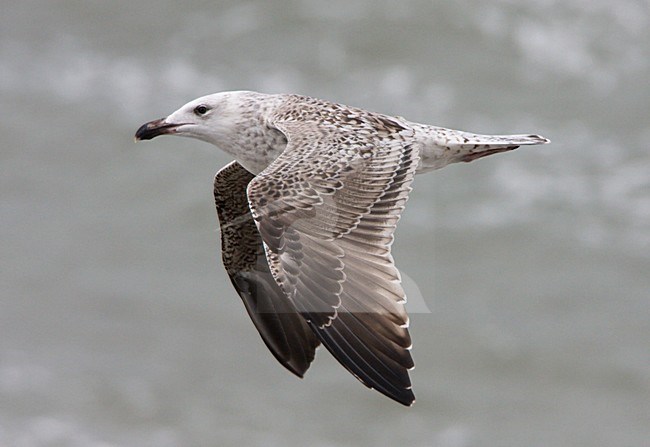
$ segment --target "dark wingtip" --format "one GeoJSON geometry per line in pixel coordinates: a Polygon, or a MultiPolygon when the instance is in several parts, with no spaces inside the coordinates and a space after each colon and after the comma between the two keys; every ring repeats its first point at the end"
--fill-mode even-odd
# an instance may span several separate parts
{"type": "Polygon", "coordinates": [[[404,393],[400,396],[388,396],[397,402],[407,407],[411,407],[415,404],[416,399],[412,391],[409,388],[408,392],[404,393]]]}

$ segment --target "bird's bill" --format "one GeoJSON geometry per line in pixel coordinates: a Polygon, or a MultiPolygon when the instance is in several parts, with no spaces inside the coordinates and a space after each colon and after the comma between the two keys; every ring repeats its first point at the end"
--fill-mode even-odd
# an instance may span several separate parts
{"type": "Polygon", "coordinates": [[[163,135],[175,133],[180,124],[171,124],[166,122],[164,117],[144,124],[136,131],[135,138],[136,141],[145,140],[149,140],[161,135],[163,135]]]}

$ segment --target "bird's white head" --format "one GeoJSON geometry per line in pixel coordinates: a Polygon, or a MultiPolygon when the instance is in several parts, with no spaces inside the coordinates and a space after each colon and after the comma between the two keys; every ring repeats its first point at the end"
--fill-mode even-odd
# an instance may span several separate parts
{"type": "Polygon", "coordinates": [[[184,105],[167,117],[143,124],[137,131],[135,135],[136,140],[149,140],[161,135],[175,135],[195,138],[212,144],[231,155],[252,172],[261,170],[271,161],[262,156],[274,151],[263,147],[272,145],[264,135],[269,132],[265,125],[264,116],[265,108],[273,102],[270,95],[247,91],[230,91],[200,97],[184,105]]]}
{"type": "Polygon", "coordinates": [[[242,121],[246,120],[246,98],[254,92],[223,92],[201,97],[189,102],[165,118],[152,121],[141,126],[136,133],[136,140],[148,140],[161,135],[175,135],[196,138],[220,146],[223,138],[237,131],[242,121]]]}

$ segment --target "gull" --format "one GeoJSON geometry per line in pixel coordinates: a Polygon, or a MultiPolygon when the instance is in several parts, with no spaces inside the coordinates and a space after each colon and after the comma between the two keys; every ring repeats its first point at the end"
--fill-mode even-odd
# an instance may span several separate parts
{"type": "Polygon", "coordinates": [[[267,347],[282,365],[301,378],[314,360],[315,350],[321,343],[339,362],[363,384],[408,407],[415,401],[408,370],[414,368],[405,302],[406,298],[391,252],[394,231],[406,203],[414,176],[457,162],[466,162],[526,145],[548,144],[549,140],[538,135],[482,135],[417,123],[396,117],[295,94],[266,94],[249,91],[230,91],[199,97],[166,117],[146,123],[135,132],[136,140],[148,140],[164,134],[195,138],[212,144],[236,159],[215,174],[214,195],[221,232],[222,259],[227,272],[248,313],[267,347]]]}

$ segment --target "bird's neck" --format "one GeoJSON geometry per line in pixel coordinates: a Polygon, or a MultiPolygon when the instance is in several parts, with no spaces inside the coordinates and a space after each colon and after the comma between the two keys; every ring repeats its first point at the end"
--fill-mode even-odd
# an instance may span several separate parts
{"type": "Polygon", "coordinates": [[[238,107],[233,107],[233,112],[222,117],[220,124],[222,126],[212,143],[235,158],[243,167],[253,174],[257,174],[263,170],[277,158],[286,148],[287,140],[284,134],[275,128],[268,124],[268,117],[272,116],[277,107],[282,104],[282,95],[266,95],[248,91],[246,98],[240,98],[238,107]],[[248,95],[255,99],[248,102],[248,95]]]}
{"type": "Polygon", "coordinates": [[[230,136],[214,142],[215,145],[233,157],[247,170],[256,175],[262,171],[276,159],[284,150],[287,144],[287,140],[283,133],[260,122],[251,120],[249,123],[241,123],[236,131],[230,136]]]}

